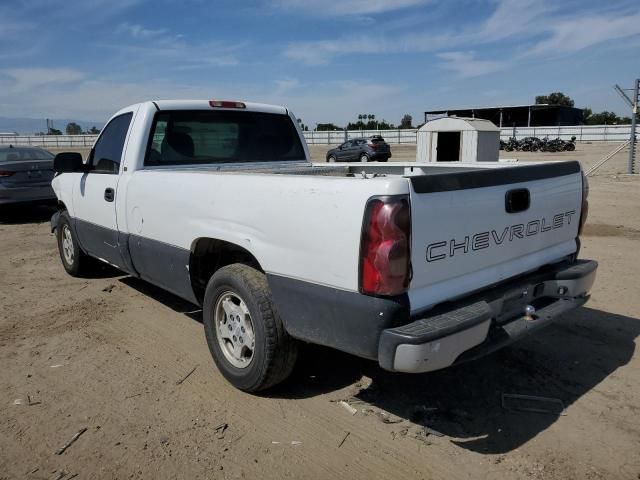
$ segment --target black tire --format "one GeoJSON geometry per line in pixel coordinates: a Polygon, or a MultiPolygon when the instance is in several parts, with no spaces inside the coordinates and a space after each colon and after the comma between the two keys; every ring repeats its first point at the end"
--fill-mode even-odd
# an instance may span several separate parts
{"type": "Polygon", "coordinates": [[[298,345],[297,341],[288,335],[278,314],[273,305],[271,293],[265,275],[252,267],[242,264],[232,264],[219,269],[209,281],[206,289],[203,308],[203,321],[208,347],[218,368],[224,377],[235,387],[246,392],[255,392],[269,388],[285,380],[293,370],[297,359],[298,345]],[[227,359],[218,339],[218,330],[216,326],[216,309],[220,298],[232,292],[244,301],[249,312],[255,339],[255,344],[249,364],[241,368],[235,366],[227,359]]]}
{"type": "Polygon", "coordinates": [[[95,264],[92,258],[87,255],[80,247],[77,241],[74,230],[72,227],[69,215],[66,211],[62,211],[60,215],[56,229],[56,235],[60,258],[63,266],[67,273],[75,277],[80,277],[90,272],[92,268],[95,264]],[[67,232],[69,236],[67,239],[70,243],[69,247],[70,255],[65,255],[63,244],[67,232]]]}
{"type": "Polygon", "coordinates": [[[335,156],[333,155],[329,155],[327,158],[327,162],[330,163],[335,163],[337,160],[335,156]]]}
{"type": "Polygon", "coordinates": [[[369,156],[363,153],[359,157],[360,162],[369,162],[369,156]]]}

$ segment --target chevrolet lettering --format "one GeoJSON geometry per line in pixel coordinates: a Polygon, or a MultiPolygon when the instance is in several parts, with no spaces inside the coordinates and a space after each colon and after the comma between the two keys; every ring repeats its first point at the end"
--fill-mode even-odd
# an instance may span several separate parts
{"type": "Polygon", "coordinates": [[[572,210],[567,212],[554,215],[550,218],[535,219],[524,224],[515,224],[498,231],[494,229],[466,236],[461,239],[453,238],[447,241],[440,241],[429,244],[426,250],[426,261],[431,262],[455,256],[457,254],[467,253],[484,249],[494,246],[502,246],[506,241],[510,242],[547,232],[565,226],[570,226],[576,211],[572,210]]]}

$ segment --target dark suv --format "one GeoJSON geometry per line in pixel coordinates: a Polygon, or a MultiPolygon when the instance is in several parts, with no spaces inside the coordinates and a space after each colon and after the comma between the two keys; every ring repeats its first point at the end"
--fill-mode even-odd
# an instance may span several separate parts
{"type": "Polygon", "coordinates": [[[387,144],[382,136],[377,135],[366,138],[358,138],[352,139],[335,148],[328,151],[326,155],[327,162],[351,162],[358,161],[362,162],[375,161],[381,161],[385,162],[392,156],[389,144],[387,144]]]}

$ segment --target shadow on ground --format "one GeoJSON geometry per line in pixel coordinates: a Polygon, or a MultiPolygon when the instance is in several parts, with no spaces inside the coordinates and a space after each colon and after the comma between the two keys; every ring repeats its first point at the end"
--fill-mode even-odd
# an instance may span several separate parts
{"type": "Polygon", "coordinates": [[[202,312],[201,308],[168,292],[167,291],[138,278],[127,276],[119,279],[119,281],[141,293],[152,298],[178,313],[181,313],[202,324],[202,312]]]}
{"type": "Polygon", "coordinates": [[[320,347],[307,349],[293,378],[270,395],[283,398],[300,398],[325,393],[358,381],[364,375],[371,378],[371,385],[359,391],[352,400],[359,401],[384,410],[398,417],[438,431],[451,438],[456,445],[480,453],[505,453],[517,448],[550,426],[558,419],[558,415],[506,410],[502,408],[502,393],[511,393],[559,398],[567,408],[631,359],[635,349],[634,339],[640,334],[640,320],[593,309],[581,308],[534,336],[479,360],[436,372],[416,375],[385,372],[374,363],[320,347]]]}
{"type": "MultiPolygon", "coordinates": [[[[567,315],[556,323],[530,337],[485,358],[440,371],[424,374],[401,374],[384,371],[376,363],[326,348],[303,344],[295,372],[288,381],[265,393],[265,397],[293,399],[307,398],[339,391],[351,386],[352,401],[381,409],[395,416],[443,433],[459,446],[479,453],[502,454],[518,448],[554,423],[559,415],[505,410],[502,406],[502,393],[511,393],[555,398],[561,400],[567,408],[597,386],[610,375],[632,359],[635,349],[635,338],[640,335],[640,320],[595,309],[581,308],[567,315]],[[357,388],[363,375],[371,379],[370,385],[361,389],[357,388]]],[[[179,312],[201,323],[201,309],[137,278],[124,277],[121,282],[179,312]]]]}
{"type": "Polygon", "coordinates": [[[0,225],[13,225],[28,224],[48,222],[56,210],[56,206],[52,203],[47,204],[30,204],[10,205],[0,206],[0,225]]]}

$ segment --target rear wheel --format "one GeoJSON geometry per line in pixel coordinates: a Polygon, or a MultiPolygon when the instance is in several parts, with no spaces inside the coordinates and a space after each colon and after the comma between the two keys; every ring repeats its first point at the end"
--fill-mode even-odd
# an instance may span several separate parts
{"type": "Polygon", "coordinates": [[[233,264],[222,268],[213,275],[206,288],[203,310],[203,320],[207,342],[216,365],[225,378],[238,389],[249,392],[254,392],[266,389],[283,381],[292,373],[297,357],[297,342],[285,332],[282,321],[273,307],[271,293],[264,274],[253,268],[243,264],[233,264]]]}
{"type": "Polygon", "coordinates": [[[367,162],[369,161],[369,157],[365,154],[361,154],[360,158],[360,162],[367,162]]]}
{"type": "Polygon", "coordinates": [[[75,236],[68,213],[64,210],[60,215],[56,231],[57,241],[61,260],[64,268],[71,276],[78,277],[89,272],[91,268],[92,260],[89,256],[84,253],[80,247],[75,236]]]}

